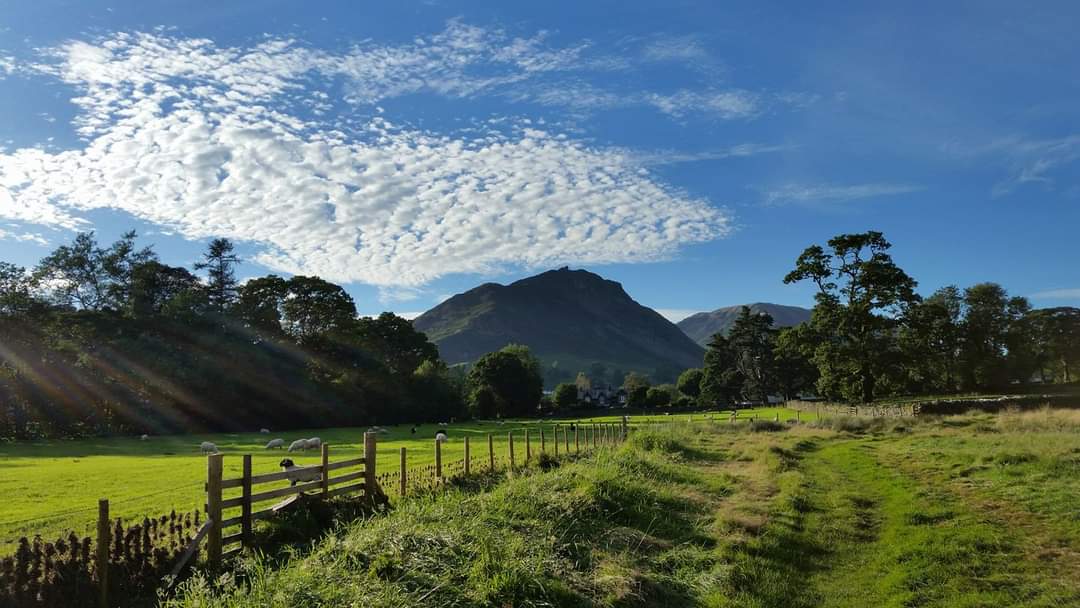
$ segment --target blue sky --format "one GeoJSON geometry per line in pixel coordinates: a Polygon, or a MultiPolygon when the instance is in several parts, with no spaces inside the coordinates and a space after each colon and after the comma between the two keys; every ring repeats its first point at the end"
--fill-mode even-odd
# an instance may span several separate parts
{"type": "Polygon", "coordinates": [[[41,2],[6,6],[0,32],[0,259],[29,266],[76,231],[94,229],[105,242],[134,227],[171,264],[190,265],[212,235],[232,237],[246,260],[241,275],[313,273],[347,286],[362,312],[425,310],[449,295],[490,280],[506,282],[556,266],[584,267],[621,282],[633,297],[672,316],[757,300],[809,306],[813,291],[780,281],[803,248],[845,231],[882,230],[894,244],[894,256],[927,293],[943,285],[996,281],[1039,306],[1080,305],[1080,78],[1080,6],[1073,2],[834,3],[696,2],[41,2]]]}

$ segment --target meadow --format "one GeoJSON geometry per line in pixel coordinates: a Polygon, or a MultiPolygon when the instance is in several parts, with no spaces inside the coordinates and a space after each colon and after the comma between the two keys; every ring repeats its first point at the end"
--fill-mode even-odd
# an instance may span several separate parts
{"type": "Polygon", "coordinates": [[[1080,411],[1045,411],[904,419],[831,418],[805,425],[668,424],[634,429],[627,444],[567,462],[549,471],[523,470],[492,486],[456,488],[401,503],[388,515],[350,524],[280,562],[249,555],[240,565],[241,577],[190,580],[168,606],[175,608],[254,608],[327,605],[404,606],[663,606],[852,608],[870,606],[938,607],[1005,606],[1080,606],[1080,411]]]}
{"type": "MultiPolygon", "coordinates": [[[[276,471],[286,451],[263,449],[269,439],[281,437],[288,443],[297,438],[319,437],[330,446],[333,461],[361,456],[365,427],[308,429],[279,432],[154,436],[145,441],[132,437],[0,443],[0,497],[0,556],[12,552],[19,537],[39,534],[49,540],[69,530],[88,535],[95,522],[98,498],[109,498],[111,515],[128,519],[203,508],[207,458],[198,449],[202,441],[214,442],[224,456],[225,477],[240,476],[241,454],[252,454],[255,474],[276,471]]],[[[518,442],[522,441],[525,428],[531,430],[534,449],[539,446],[539,427],[543,425],[550,439],[551,424],[571,420],[550,418],[542,420],[514,420],[499,424],[489,421],[453,424],[446,428],[450,438],[443,448],[443,459],[448,469],[463,458],[463,436],[470,435],[475,459],[486,447],[486,435],[493,434],[497,453],[501,459],[506,451],[507,432],[514,431],[518,442]]],[[[408,449],[410,468],[428,465],[434,462],[433,436],[441,427],[435,424],[419,425],[414,435],[411,425],[386,426],[387,433],[378,435],[377,471],[398,470],[400,446],[408,449]]],[[[788,419],[795,414],[788,410],[764,408],[740,411],[740,415],[788,419]]],[[[319,452],[314,450],[288,454],[298,465],[318,464],[319,452]]],[[[574,419],[583,422],[618,422],[618,415],[574,419]]],[[[670,420],[672,416],[633,416],[635,424],[649,420],[670,420]]],[[[519,459],[525,448],[518,446],[519,459]]],[[[707,413],[692,414],[700,419],[707,413]]]]}

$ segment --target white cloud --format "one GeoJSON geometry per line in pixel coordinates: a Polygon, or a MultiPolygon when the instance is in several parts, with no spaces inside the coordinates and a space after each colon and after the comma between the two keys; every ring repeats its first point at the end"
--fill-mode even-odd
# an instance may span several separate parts
{"type": "Polygon", "coordinates": [[[542,48],[542,37],[516,40],[453,22],[443,34],[405,46],[356,49],[337,55],[305,48],[285,40],[267,40],[251,48],[222,48],[209,41],[144,34],[119,34],[96,43],[74,42],[54,51],[53,60],[36,68],[78,88],[76,127],[86,140],[84,148],[54,153],[37,148],[0,154],[0,219],[70,229],[86,227],[86,211],[115,208],[193,239],[222,236],[263,245],[255,260],[276,271],[319,275],[338,282],[360,281],[383,287],[386,300],[444,275],[463,272],[494,273],[508,266],[537,267],[557,264],[649,261],[671,257],[681,245],[721,237],[729,231],[729,219],[721,210],[659,182],[622,150],[591,147],[561,135],[524,126],[446,136],[396,125],[380,117],[349,124],[301,119],[293,110],[311,99],[322,100],[336,78],[348,77],[347,97],[359,103],[420,90],[466,96],[498,82],[572,65],[580,50],[542,48]],[[466,71],[471,62],[501,65],[501,75],[479,77],[466,71]]]}
{"type": "Polygon", "coordinates": [[[642,56],[649,61],[662,62],[709,62],[709,54],[698,37],[691,35],[671,36],[654,38],[642,49],[642,56]]]}
{"type": "Polygon", "coordinates": [[[1053,189],[1061,179],[1074,182],[1075,171],[1064,171],[1080,159],[1080,134],[1073,134],[1062,137],[1047,139],[1036,139],[1019,136],[1002,137],[981,145],[967,145],[954,142],[942,147],[946,153],[959,158],[997,157],[1010,175],[996,184],[991,191],[994,196],[1005,196],[1026,185],[1039,184],[1048,189],[1053,189]]]}
{"type": "Polygon", "coordinates": [[[764,203],[772,205],[799,203],[824,202],[844,202],[910,193],[922,190],[920,186],[908,184],[876,183],[849,185],[816,184],[812,185],[802,184],[787,184],[766,191],[763,195],[764,203]]]}
{"type": "Polygon", "coordinates": [[[682,90],[670,95],[654,94],[647,95],[647,102],[662,112],[677,118],[681,118],[693,114],[702,114],[728,120],[751,118],[762,112],[760,95],[748,91],[740,90],[714,91],[704,92],[688,90],[682,90]]]}
{"type": "Polygon", "coordinates": [[[625,152],[640,163],[649,166],[731,159],[732,158],[744,158],[764,154],[782,152],[793,150],[798,146],[787,144],[769,144],[745,143],[722,149],[693,152],[684,152],[676,150],[660,150],[648,152],[638,151],[629,151],[625,152]]]}
{"type": "Polygon", "coordinates": [[[656,308],[655,311],[673,323],[677,323],[694,314],[701,312],[697,310],[685,309],[678,309],[656,308]]]}
{"type": "Polygon", "coordinates": [[[45,237],[38,233],[18,232],[13,232],[0,227],[0,241],[5,240],[28,243],[32,243],[40,245],[48,245],[48,241],[45,237]]]}
{"type": "Polygon", "coordinates": [[[1064,288],[1062,289],[1054,289],[1037,292],[1028,296],[1032,299],[1080,299],[1080,288],[1064,288]]]}

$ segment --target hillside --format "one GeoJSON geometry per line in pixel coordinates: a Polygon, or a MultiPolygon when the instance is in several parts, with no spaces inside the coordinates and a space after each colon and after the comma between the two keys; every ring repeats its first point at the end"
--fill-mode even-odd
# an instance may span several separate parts
{"type": "Polygon", "coordinates": [[[548,384],[562,375],[569,377],[597,362],[610,372],[635,370],[650,373],[661,370],[658,380],[666,380],[683,369],[700,365],[704,351],[657,312],[634,301],[619,284],[587,271],[563,269],[550,271],[506,285],[489,283],[452,297],[414,320],[414,326],[438,345],[442,358],[452,364],[473,361],[485,353],[497,350],[510,343],[526,344],[544,362],[548,384]]]}
{"type": "MultiPolygon", "coordinates": [[[[717,309],[711,312],[704,312],[695,314],[681,321],[677,325],[683,332],[698,344],[704,346],[715,333],[727,333],[733,325],[739,314],[743,305],[736,305],[717,309]]],[[[748,305],[753,313],[766,312],[772,316],[776,327],[790,327],[809,320],[811,311],[805,308],[767,303],[756,303],[748,305]]]]}

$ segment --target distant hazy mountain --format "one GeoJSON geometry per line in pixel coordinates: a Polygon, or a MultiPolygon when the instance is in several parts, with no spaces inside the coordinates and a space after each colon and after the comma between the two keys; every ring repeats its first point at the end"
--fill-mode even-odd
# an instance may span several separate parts
{"type": "MultiPolygon", "coordinates": [[[[736,305],[717,309],[711,312],[704,312],[695,314],[681,321],[677,325],[683,332],[698,344],[704,346],[715,333],[727,334],[737,318],[743,305],[736,305]]],[[[766,312],[772,316],[776,327],[790,327],[809,320],[811,311],[805,308],[767,303],[756,303],[748,305],[753,313],[766,312]]]]}
{"type": "Polygon", "coordinates": [[[634,301],[619,284],[587,271],[563,269],[550,271],[506,285],[487,283],[445,301],[414,320],[414,326],[438,345],[442,357],[450,364],[474,361],[482,355],[512,343],[526,344],[544,362],[549,385],[553,379],[571,379],[579,371],[588,371],[593,364],[600,363],[610,372],[667,370],[667,377],[685,368],[701,366],[703,350],[674,325],[655,311],[634,301]]]}

